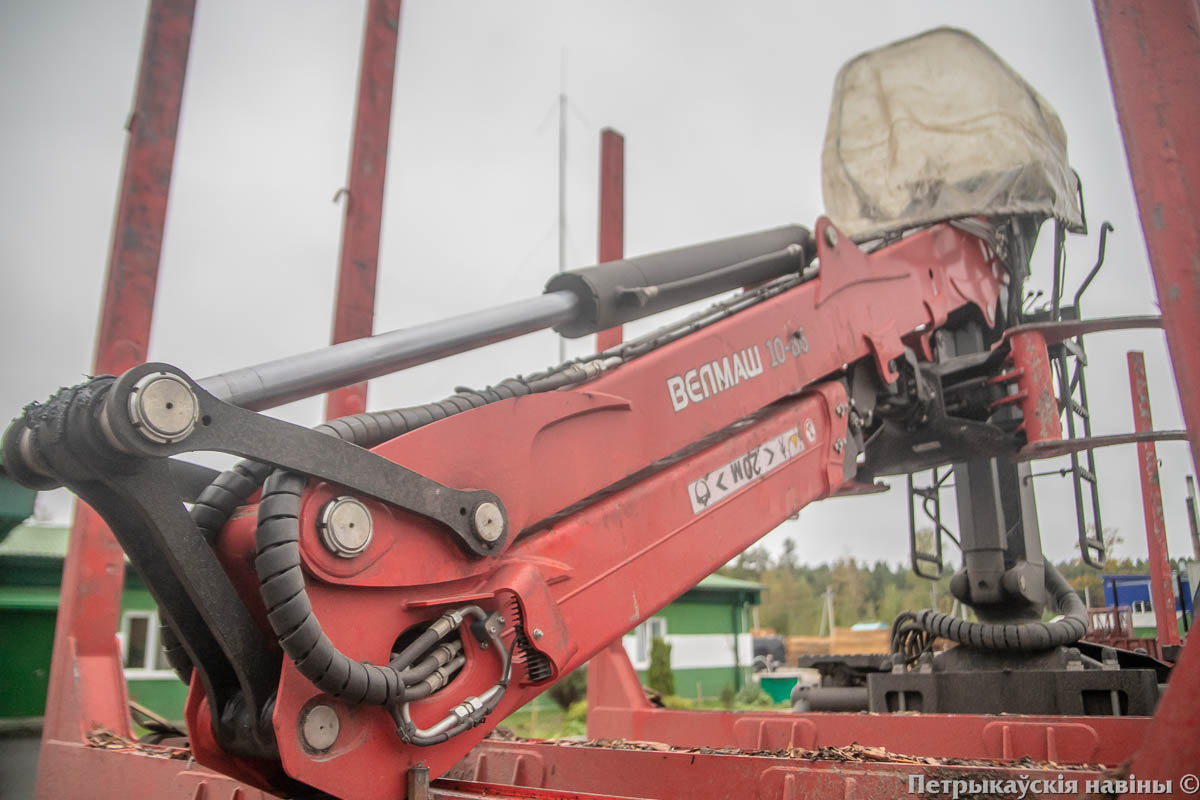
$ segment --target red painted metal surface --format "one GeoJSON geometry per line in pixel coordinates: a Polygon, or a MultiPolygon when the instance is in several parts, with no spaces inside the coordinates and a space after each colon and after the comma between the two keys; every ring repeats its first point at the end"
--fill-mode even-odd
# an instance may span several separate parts
{"type": "MultiPolygon", "coordinates": [[[[419,521],[395,513],[378,515],[386,545],[355,575],[339,574],[306,548],[313,602],[341,647],[360,657],[386,658],[390,638],[363,621],[383,618],[396,628],[433,616],[444,603],[518,600],[529,627],[544,625],[544,650],[560,675],[652,613],[702,574],[703,563],[746,544],[729,531],[748,531],[838,488],[840,466],[831,451],[840,423],[830,412],[840,390],[825,384],[749,420],[723,442],[679,460],[559,521],[526,531],[487,574],[454,567],[439,573],[439,544],[419,521]],[[792,421],[811,419],[815,436],[803,454],[757,479],[761,492],[738,491],[694,512],[700,481],[722,473],[740,453],[791,432],[792,421]],[[395,578],[381,578],[401,545],[437,574],[402,568],[395,578]]],[[[714,342],[745,334],[746,348],[792,332],[797,321],[828,338],[816,352],[848,361],[869,353],[883,375],[917,325],[939,324],[955,303],[974,302],[990,317],[998,278],[975,240],[937,227],[888,249],[889,260],[827,245],[817,228],[823,271],[818,288],[802,287],[751,312],[722,324],[717,337],[692,338],[643,360],[635,381],[620,371],[541,406],[527,398],[442,422],[379,449],[448,484],[474,480],[517,500],[518,519],[536,520],[546,506],[578,494],[586,484],[566,451],[593,457],[597,482],[627,469],[627,452],[652,460],[666,421],[685,439],[724,427],[786,386],[810,385],[820,363],[786,362],[734,391],[716,391],[699,370],[714,342]],[[630,439],[613,438],[611,423],[589,438],[579,421],[602,422],[607,416],[639,415],[630,439]],[[494,463],[458,464],[440,448],[504,454],[494,463]],[[929,264],[948,264],[934,294],[922,274],[929,264]],[[684,400],[671,417],[654,408],[656,383],[660,402],[684,400]],[[910,319],[910,303],[932,295],[941,299],[910,319]],[[524,425],[524,439],[502,428],[512,420],[524,425]]],[[[1195,455],[1198,429],[1196,327],[1200,290],[1196,216],[1198,111],[1195,3],[1132,4],[1096,2],[1167,330],[1195,455]]],[[[1142,726],[1147,732],[1131,771],[1176,781],[1200,762],[1200,644],[1186,647],[1154,720],[954,717],[879,717],[868,715],[688,715],[687,720],[738,741],[792,741],[829,736],[872,736],[897,743],[935,741],[1008,757],[1026,754],[1069,759],[1095,736],[1097,754],[1131,750],[1142,726]]],[[[633,796],[749,796],[898,796],[910,765],[799,764],[790,760],[584,748],[487,741],[454,770],[457,777],[515,782],[542,765],[542,788],[575,793],[596,790],[633,796]]],[[[185,764],[79,746],[78,735],[90,708],[124,717],[120,664],[111,637],[119,590],[120,559],[116,553],[116,580],[104,584],[77,564],[66,579],[53,685],[65,703],[48,718],[42,797],[64,796],[87,773],[90,796],[197,797],[236,790],[221,778],[199,789],[185,764]],[[79,631],[83,592],[93,587],[98,626],[84,644],[102,642],[99,651],[82,650],[66,629],[79,631]],[[66,720],[75,728],[60,741],[49,734],[66,720]],[[118,698],[102,696],[115,682],[118,698]]],[[[343,712],[348,746],[320,764],[295,751],[295,714],[313,692],[295,672],[286,667],[275,719],[289,772],[353,795],[402,791],[403,769],[413,760],[375,708],[343,712]]],[[[450,691],[457,698],[490,682],[487,660],[478,653],[450,691]]],[[[621,711],[645,731],[686,723],[630,702],[621,711]]],[[[417,753],[444,766],[478,737],[468,736],[448,747],[417,753]]],[[[154,2],[147,37],[148,64],[156,13],[186,7],[190,31],[190,3],[154,2]]],[[[79,536],[92,568],[108,568],[97,539],[79,536]]],[[[521,684],[513,690],[497,717],[544,688],[521,684]]],[[[472,796],[469,784],[443,783],[436,789],[448,796],[472,796]]],[[[154,215],[153,205],[126,211],[130,227],[154,215]]],[[[429,700],[419,714],[437,715],[452,701],[429,700]]],[[[257,593],[249,574],[240,576],[248,600],[257,593]]],[[[187,37],[171,56],[186,64],[187,37]]],[[[632,691],[616,663],[617,690],[632,691]]],[[[170,63],[153,78],[171,81],[170,63]]],[[[309,517],[314,499],[327,487],[310,488],[309,517]]]]}
{"type": "MultiPolygon", "coordinates": [[[[96,374],[118,374],[146,360],[170,181],[194,12],[194,0],[156,0],[150,4],[114,228],[94,363],[96,374]]],[[[65,769],[55,758],[57,742],[80,743],[86,731],[101,725],[123,734],[129,731],[126,688],[116,634],[124,570],[124,554],[99,517],[88,507],[78,502],[64,567],[43,735],[46,750],[39,762],[39,796],[62,797],[49,787],[52,777],[65,769]]]]}
{"type": "Polygon", "coordinates": [[[588,738],[662,742],[679,747],[732,747],[746,750],[813,749],[857,743],[907,755],[967,759],[1031,759],[1068,763],[1120,763],[1135,749],[1150,721],[1144,717],[1066,717],[924,714],[811,713],[684,711],[657,708],[649,703],[619,640],[593,658],[589,666],[588,709],[588,738]]]}
{"type": "MultiPolygon", "coordinates": [[[[601,159],[600,180],[598,262],[603,263],[622,259],[624,248],[624,136],[609,127],[601,131],[601,159]]],[[[621,325],[597,333],[597,351],[601,352],[622,343],[623,331],[621,325]]]]}
{"type": "MultiPolygon", "coordinates": [[[[1200,53],[1195,32],[1200,29],[1200,8],[1194,0],[1142,4],[1131,0],[1095,0],[1094,4],[1158,297],[1195,464],[1200,462],[1200,350],[1194,345],[1200,337],[1200,82],[1200,53]]],[[[1132,773],[1176,781],[1195,772],[1200,760],[1200,680],[1200,638],[1191,636],[1179,659],[1157,713],[1131,765],[1132,773]]]]}
{"type": "MultiPolygon", "coordinates": [[[[309,579],[308,597],[325,630],[347,655],[379,663],[387,659],[398,635],[451,607],[473,602],[487,609],[506,609],[515,602],[556,678],[575,668],[806,504],[831,494],[846,482],[846,416],[834,413],[847,399],[841,382],[818,382],[847,363],[868,357],[883,370],[903,349],[902,338],[941,324],[955,309],[974,304],[984,316],[993,314],[1002,278],[981,241],[950,226],[934,227],[867,256],[845,237],[824,236],[827,219],[816,225],[823,275],[638,358],[578,388],[502,401],[428,425],[377,447],[376,452],[447,485],[486,487],[504,500],[511,537],[498,557],[482,560],[465,557],[435,524],[364,498],[372,513],[374,534],[368,549],[355,560],[333,558],[318,542],[315,512],[336,488],[316,483],[306,493],[300,513],[300,551],[309,579]]],[[[283,768],[300,781],[342,796],[400,795],[406,768],[420,760],[440,775],[484,736],[484,727],[426,749],[404,745],[383,708],[350,708],[323,697],[341,716],[341,734],[332,754],[315,760],[301,748],[295,735],[297,716],[318,692],[286,663],[273,716],[283,768]]],[[[498,678],[498,659],[464,638],[468,663],[448,690],[412,706],[418,724],[430,724],[467,696],[479,694],[498,678]]],[[[224,559],[249,606],[261,603],[253,570],[241,553],[227,551],[224,559]]],[[[499,720],[544,690],[520,672],[493,716],[499,720]]],[[[201,732],[209,721],[189,704],[189,725],[200,763],[225,764],[201,732]]],[[[244,512],[225,530],[220,547],[238,549],[254,516],[244,512]]]]}
{"type": "MultiPolygon", "coordinates": [[[[342,243],[332,337],[333,344],[370,336],[373,332],[375,296],[395,66],[402,0],[370,0],[367,9],[361,60],[349,183],[346,193],[342,243]]],[[[367,383],[363,382],[334,390],[327,395],[326,420],[363,412],[366,408],[367,383]]]]}
{"type": "MultiPolygon", "coordinates": [[[[1151,593],[1156,621],[1157,638],[1160,646],[1179,645],[1180,639],[1176,615],[1175,588],[1169,559],[1155,442],[1141,442],[1136,445],[1139,466],[1151,579],[1151,593]]],[[[1146,432],[1153,429],[1144,357],[1141,352],[1132,351],[1127,354],[1135,431],[1146,432]]]]}
{"type": "MultiPolygon", "coordinates": [[[[967,781],[1062,781],[1060,796],[1081,796],[1089,780],[1101,780],[1099,770],[1016,763],[966,766],[893,762],[860,762],[804,758],[772,753],[745,754],[624,749],[542,742],[486,740],[455,766],[437,788],[485,792],[504,784],[564,791],[574,798],[580,792],[622,797],[703,800],[756,799],[763,800],[806,800],[810,798],[855,798],[889,800],[901,797],[1022,797],[1022,790],[970,792],[967,781]],[[956,794],[953,781],[962,781],[956,794]]],[[[1034,791],[1023,796],[1052,796],[1046,791],[1034,791]]]]}
{"type": "Polygon", "coordinates": [[[1143,229],[1187,427],[1192,433],[1191,443],[1194,462],[1200,464],[1200,352],[1195,345],[1200,339],[1200,81],[1200,53],[1195,32],[1200,29],[1200,6],[1193,0],[1146,3],[1135,0],[1095,0],[1094,4],[1143,229]]]}
{"type": "Polygon", "coordinates": [[[1156,637],[1139,637],[1135,633],[1132,621],[1132,612],[1130,606],[1114,606],[1107,608],[1088,608],[1088,633],[1084,635],[1084,640],[1108,646],[1131,651],[1142,647],[1151,657],[1162,659],[1156,637]]]}
{"type": "Polygon", "coordinates": [[[49,741],[44,744],[39,759],[38,797],[47,800],[61,800],[68,798],[95,800],[271,800],[273,796],[197,765],[184,751],[179,751],[177,759],[146,755],[133,751],[101,749],[78,741],[49,741]]]}
{"type": "Polygon", "coordinates": [[[1017,392],[1003,399],[1007,402],[1019,403],[1023,418],[1021,427],[1029,444],[1061,440],[1062,434],[1061,421],[1055,396],[1053,379],[1045,340],[1035,332],[1019,333],[1009,337],[1013,370],[1002,378],[1016,380],[1017,392]]]}

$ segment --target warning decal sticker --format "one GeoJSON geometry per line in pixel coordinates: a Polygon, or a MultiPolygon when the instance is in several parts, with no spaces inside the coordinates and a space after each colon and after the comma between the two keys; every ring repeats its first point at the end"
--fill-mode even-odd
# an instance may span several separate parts
{"type": "Polygon", "coordinates": [[[782,433],[755,447],[745,454],[692,482],[687,487],[693,513],[698,514],[718,503],[738,490],[755,481],[805,450],[804,442],[798,426],[782,433]]]}

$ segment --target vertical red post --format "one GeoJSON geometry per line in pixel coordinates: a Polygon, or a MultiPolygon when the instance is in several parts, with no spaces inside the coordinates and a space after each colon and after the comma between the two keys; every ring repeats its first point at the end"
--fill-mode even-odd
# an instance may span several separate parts
{"type": "MultiPolygon", "coordinates": [[[[146,360],[176,139],[194,15],[195,0],[154,0],[149,7],[133,112],[128,125],[129,133],[94,360],[95,374],[119,374],[146,360]]],[[[124,575],[124,553],[98,515],[87,506],[78,502],[64,567],[44,725],[44,740],[80,741],[81,734],[101,724],[128,736],[127,692],[115,637],[124,575]]]]}
{"type": "MultiPolygon", "coordinates": [[[[624,233],[624,138],[620,133],[610,128],[604,128],[601,133],[600,206],[599,219],[598,256],[599,263],[623,259],[624,233]]],[[[597,351],[603,351],[622,343],[623,331],[621,325],[597,333],[597,351]]]]}
{"type": "Polygon", "coordinates": [[[1200,352],[1195,343],[1200,340],[1200,80],[1200,51],[1195,33],[1200,27],[1200,10],[1194,0],[1146,3],[1135,0],[1096,0],[1095,7],[1142,226],[1195,463],[1200,464],[1200,352]]]}
{"type": "MultiPolygon", "coordinates": [[[[398,38],[401,0],[371,0],[368,4],[362,51],[349,182],[346,194],[342,244],[332,338],[334,344],[372,335],[377,271],[395,66],[398,38]]],[[[327,395],[326,420],[366,411],[367,384],[363,382],[332,391],[327,395]]]]}
{"type": "MultiPolygon", "coordinates": [[[[617,707],[617,720],[622,721],[629,719],[628,710],[646,703],[637,675],[619,638],[588,663],[588,705],[595,713],[589,713],[588,722],[589,735],[594,737],[618,735],[610,732],[615,729],[601,708],[609,705],[617,707]]],[[[601,130],[598,263],[620,260],[624,255],[624,137],[611,127],[601,130]]],[[[616,346],[623,342],[623,327],[618,326],[597,332],[596,343],[598,353],[616,346]]]]}
{"type": "MultiPolygon", "coordinates": [[[[1143,3],[1136,0],[1093,0],[1154,280],[1194,461],[1200,465],[1200,348],[1195,347],[1200,333],[1200,81],[1200,53],[1195,34],[1200,28],[1200,9],[1194,0],[1143,3]]],[[[1194,774],[1200,761],[1200,705],[1194,701],[1200,693],[1200,637],[1192,636],[1181,654],[1151,726],[1131,765],[1131,773],[1175,782],[1194,774]]]]}
{"type": "MultiPolygon", "coordinates": [[[[1180,641],[1176,616],[1175,593],[1169,559],[1155,442],[1150,441],[1137,443],[1151,579],[1151,590],[1159,645],[1178,645],[1180,641]]],[[[1130,351],[1127,355],[1132,399],[1135,432],[1151,432],[1153,428],[1144,358],[1142,352],[1130,351]]]]}

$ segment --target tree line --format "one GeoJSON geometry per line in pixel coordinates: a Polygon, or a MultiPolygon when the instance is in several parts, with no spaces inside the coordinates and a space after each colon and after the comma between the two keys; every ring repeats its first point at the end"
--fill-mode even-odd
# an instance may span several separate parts
{"type": "MultiPolygon", "coordinates": [[[[746,550],[732,563],[718,570],[719,574],[758,582],[764,586],[761,603],[757,610],[758,627],[774,629],[779,635],[819,635],[825,606],[824,597],[827,590],[832,589],[835,625],[843,628],[859,622],[881,621],[889,624],[901,611],[932,608],[947,612],[953,611],[954,599],[949,590],[949,580],[956,568],[947,557],[943,577],[935,582],[916,576],[908,566],[878,561],[871,563],[848,557],[829,563],[811,565],[799,563],[796,540],[787,537],[777,557],[763,544],[746,550]]],[[[1113,532],[1106,532],[1110,552],[1103,573],[1088,566],[1078,558],[1055,565],[1081,596],[1086,596],[1093,607],[1104,606],[1101,574],[1145,574],[1150,570],[1144,559],[1117,558],[1114,553],[1122,540],[1113,532]]]]}

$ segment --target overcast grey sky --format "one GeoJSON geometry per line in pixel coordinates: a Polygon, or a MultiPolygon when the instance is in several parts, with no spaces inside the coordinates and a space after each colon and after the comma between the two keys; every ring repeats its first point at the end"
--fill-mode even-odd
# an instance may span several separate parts
{"type": "MultiPolygon", "coordinates": [[[[1107,265],[1083,303],[1089,316],[1156,313],[1154,295],[1091,4],[1081,0],[990,3],[946,2],[601,2],[407,0],[402,14],[375,330],[394,329],[537,294],[555,268],[556,128],[552,117],[564,47],[573,112],[569,120],[569,257],[572,267],[595,261],[596,183],[599,127],[612,125],[626,135],[626,253],[631,255],[796,221],[810,226],[822,211],[819,164],[832,83],[840,64],[862,51],[942,24],[966,28],[999,53],[1057,109],[1068,133],[1071,161],[1082,177],[1093,236],[1069,241],[1069,288],[1091,267],[1100,220],[1114,222],[1107,265]]],[[[330,199],[345,180],[364,3],[200,0],[191,51],[150,353],[201,376],[320,346],[329,340],[341,211],[330,199]]],[[[0,416],[79,378],[89,370],[146,2],[0,0],[0,416]]],[[[765,538],[773,548],[792,535],[804,560],[907,558],[903,484],[883,496],[818,503],[765,538]]],[[[547,365],[557,356],[553,334],[541,333],[372,382],[369,404],[381,408],[438,399],[460,384],[479,385],[547,365]]],[[[1132,428],[1125,350],[1145,349],[1157,428],[1181,427],[1181,413],[1160,333],[1098,335],[1089,340],[1090,383],[1097,434],[1132,428]]],[[[1099,455],[1105,525],[1119,530],[1129,556],[1146,552],[1135,451],[1121,446],[1099,455]]],[[[1045,550],[1055,559],[1071,557],[1076,530],[1069,482],[1054,476],[1037,481],[1045,550]]],[[[1158,445],[1171,555],[1189,555],[1183,476],[1192,469],[1185,444],[1158,445]]],[[[276,412],[305,425],[319,422],[322,403],[311,399],[276,412]]],[[[1048,246],[1035,257],[1034,287],[1049,287],[1048,246]]],[[[64,519],[70,506],[58,497],[42,509],[64,519]]],[[[632,325],[635,335],[663,320],[632,325]]]]}

